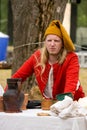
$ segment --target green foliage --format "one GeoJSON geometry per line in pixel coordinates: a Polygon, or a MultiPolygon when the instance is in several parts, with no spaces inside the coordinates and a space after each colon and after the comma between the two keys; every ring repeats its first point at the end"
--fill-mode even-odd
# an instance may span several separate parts
{"type": "MultiPolygon", "coordinates": [[[[0,0],[1,4],[0,2],[0,31],[4,33],[7,33],[7,24],[8,10],[8,0],[0,0]]],[[[87,12],[86,14],[87,6],[87,0],[81,0],[81,3],[77,5],[78,13],[77,22],[77,26],[80,27],[80,26],[87,27],[87,12]]]]}
{"type": "Polygon", "coordinates": [[[4,33],[7,33],[7,23],[8,9],[8,0],[0,0],[0,31],[4,33]]]}
{"type": "Polygon", "coordinates": [[[78,15],[77,20],[77,26],[79,27],[83,27],[81,26],[86,27],[87,27],[87,0],[81,0],[81,3],[77,5],[77,11],[78,15]]]}

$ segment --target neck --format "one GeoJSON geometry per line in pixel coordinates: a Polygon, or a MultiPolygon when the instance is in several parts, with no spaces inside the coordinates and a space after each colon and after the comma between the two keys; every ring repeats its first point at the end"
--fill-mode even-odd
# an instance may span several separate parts
{"type": "Polygon", "coordinates": [[[49,55],[49,63],[52,64],[56,63],[57,61],[57,57],[59,56],[55,55],[49,55]]]}

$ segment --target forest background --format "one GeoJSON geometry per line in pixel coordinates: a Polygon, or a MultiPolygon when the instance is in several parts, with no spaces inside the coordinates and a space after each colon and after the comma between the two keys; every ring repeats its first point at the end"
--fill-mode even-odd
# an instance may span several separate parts
{"type": "MultiPolygon", "coordinates": [[[[0,0],[0,31],[6,34],[8,34],[8,30],[7,25],[8,27],[8,21],[7,23],[8,19],[8,10],[7,1],[5,0],[0,0]]],[[[78,4],[77,9],[77,28],[80,27],[86,27],[87,29],[87,16],[86,12],[87,8],[87,0],[81,0],[81,2],[82,3],[78,4]]],[[[87,76],[87,68],[80,68],[80,80],[84,90],[87,96],[87,80],[86,82],[87,76]]],[[[0,72],[0,83],[4,88],[6,85],[6,79],[10,77],[11,75],[11,69],[5,70],[7,69],[3,70],[5,69],[1,69],[0,72]]],[[[41,97],[40,93],[37,86],[35,87],[33,87],[30,94],[31,98],[33,98],[37,99],[41,97]],[[33,93],[37,92],[36,93],[36,94],[33,93]]],[[[12,46],[12,43],[8,44],[12,46]]],[[[12,49],[11,47],[10,49],[12,49]]]]}

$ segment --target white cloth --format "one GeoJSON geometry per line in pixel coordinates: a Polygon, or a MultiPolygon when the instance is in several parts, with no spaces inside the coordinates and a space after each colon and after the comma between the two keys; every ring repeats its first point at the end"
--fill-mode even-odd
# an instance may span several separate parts
{"type": "Polygon", "coordinates": [[[49,73],[48,82],[44,92],[44,95],[48,98],[52,98],[53,97],[52,94],[53,81],[53,68],[52,65],[49,73]]]}
{"type": "Polygon", "coordinates": [[[78,117],[81,116],[87,116],[87,109],[86,108],[81,106],[79,103],[80,102],[74,101],[73,101],[71,97],[65,96],[65,99],[63,101],[59,101],[51,106],[50,108],[50,112],[51,110],[52,114],[56,114],[55,115],[60,117],[61,118],[77,117],[78,115],[78,117]]]}
{"type": "Polygon", "coordinates": [[[58,117],[50,116],[37,116],[37,113],[41,112],[50,113],[50,111],[44,111],[40,109],[29,109],[27,110],[22,111],[24,112],[18,113],[8,113],[0,112],[0,130],[41,130],[39,129],[44,130],[87,130],[87,118],[85,117],[76,117],[72,118],[62,119],[58,117]]]}
{"type": "Polygon", "coordinates": [[[4,90],[2,86],[0,84],[0,96],[3,96],[4,90]]]}
{"type": "Polygon", "coordinates": [[[62,101],[59,101],[51,106],[50,108],[51,112],[53,112],[57,114],[59,114],[62,110],[66,108],[70,105],[71,105],[73,101],[72,98],[71,98],[67,96],[64,97],[66,98],[62,101]]]}
{"type": "Polygon", "coordinates": [[[83,97],[85,98],[80,98],[78,101],[79,105],[83,107],[87,108],[87,97],[83,97]]]}

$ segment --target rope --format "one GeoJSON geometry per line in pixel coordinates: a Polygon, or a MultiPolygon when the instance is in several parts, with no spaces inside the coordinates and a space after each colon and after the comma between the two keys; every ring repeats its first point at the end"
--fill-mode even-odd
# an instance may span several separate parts
{"type": "Polygon", "coordinates": [[[77,47],[81,49],[87,50],[87,47],[84,47],[77,44],[74,44],[76,48],[77,47]]]}
{"type": "Polygon", "coordinates": [[[35,44],[39,45],[44,42],[37,42],[35,43],[30,43],[21,45],[14,47],[14,49],[23,48],[21,47],[29,46],[34,44],[35,46],[35,44]]]}
{"type": "MultiPolygon", "coordinates": [[[[40,46],[40,45],[44,43],[44,41],[42,42],[31,43],[20,45],[13,48],[15,49],[22,48],[22,47],[35,45],[35,44],[40,46]]],[[[87,47],[84,47],[77,44],[73,44],[75,45],[75,47],[82,49],[87,50],[87,47]]]]}

